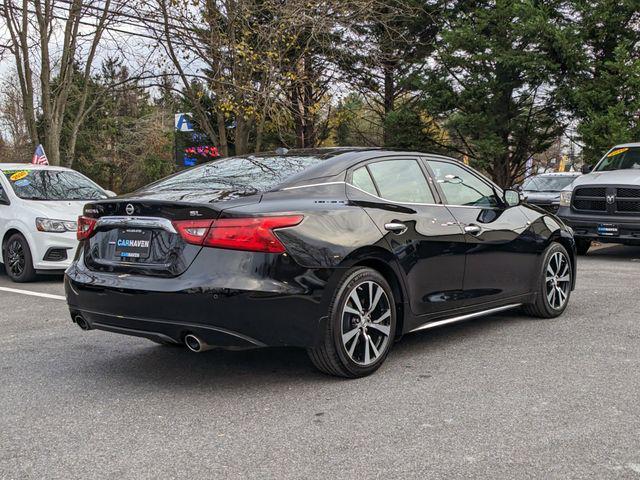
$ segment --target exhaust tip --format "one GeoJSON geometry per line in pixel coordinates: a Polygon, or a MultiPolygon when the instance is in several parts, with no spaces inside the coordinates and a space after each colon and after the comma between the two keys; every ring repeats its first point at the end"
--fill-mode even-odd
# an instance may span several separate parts
{"type": "Polygon", "coordinates": [[[198,352],[202,351],[203,347],[203,343],[199,338],[192,334],[187,334],[184,339],[184,342],[188,349],[192,351],[193,352],[198,352]]]}
{"type": "Polygon", "coordinates": [[[90,327],[86,320],[80,315],[76,315],[74,319],[76,323],[81,329],[85,331],[90,329],[90,327]]]}

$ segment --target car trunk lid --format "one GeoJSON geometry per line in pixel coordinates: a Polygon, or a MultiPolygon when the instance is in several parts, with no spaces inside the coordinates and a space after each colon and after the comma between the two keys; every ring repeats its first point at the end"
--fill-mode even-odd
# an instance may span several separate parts
{"type": "Polygon", "coordinates": [[[83,251],[85,264],[90,270],[116,273],[171,277],[180,275],[189,267],[200,251],[202,246],[185,241],[185,225],[195,227],[216,220],[225,208],[259,202],[261,196],[255,195],[251,197],[237,197],[233,200],[204,203],[196,203],[180,201],[170,201],[146,197],[142,198],[113,199],[87,204],[84,209],[84,216],[95,220],[92,235],[86,240],[83,251]]]}

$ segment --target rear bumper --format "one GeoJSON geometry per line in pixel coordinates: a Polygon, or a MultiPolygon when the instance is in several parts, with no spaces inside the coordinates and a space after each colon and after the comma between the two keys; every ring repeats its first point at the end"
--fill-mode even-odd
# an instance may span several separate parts
{"type": "Polygon", "coordinates": [[[188,270],[178,277],[164,278],[96,272],[87,270],[80,257],[67,271],[65,277],[65,290],[72,319],[80,314],[91,328],[166,341],[181,343],[188,332],[197,335],[210,345],[226,348],[239,348],[273,346],[315,346],[321,340],[332,285],[339,274],[337,269],[310,270],[300,267],[283,255],[261,254],[215,249],[203,249],[188,270]],[[236,270],[214,268],[229,263],[236,265],[236,270]]]}
{"type": "Polygon", "coordinates": [[[632,217],[612,215],[599,215],[577,214],[572,211],[570,207],[561,207],[557,215],[568,225],[574,230],[574,238],[581,239],[596,240],[605,243],[613,243],[640,244],[640,217],[632,217]],[[618,233],[614,235],[602,235],[598,230],[598,225],[616,225],[618,228],[618,233]]]}

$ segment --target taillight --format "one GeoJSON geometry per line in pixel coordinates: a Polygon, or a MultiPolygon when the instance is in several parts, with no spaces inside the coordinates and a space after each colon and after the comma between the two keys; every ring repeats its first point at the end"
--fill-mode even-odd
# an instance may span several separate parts
{"type": "Polygon", "coordinates": [[[285,248],[273,231],[279,228],[291,227],[299,224],[304,217],[300,215],[292,216],[237,218],[219,219],[214,221],[204,241],[205,246],[231,249],[272,253],[285,253],[285,248]]]}
{"type": "Polygon", "coordinates": [[[294,226],[300,223],[303,218],[300,214],[291,216],[249,217],[211,220],[181,220],[172,222],[174,226],[184,240],[188,243],[210,247],[273,253],[285,253],[285,247],[274,233],[275,229],[294,226]]]}
{"type": "Polygon", "coordinates": [[[207,220],[184,220],[174,221],[173,224],[177,231],[186,242],[197,245],[202,245],[205,238],[213,221],[214,220],[209,219],[207,220]]]}
{"type": "Polygon", "coordinates": [[[80,240],[88,239],[92,234],[94,230],[97,220],[93,218],[83,216],[79,216],[77,224],[77,239],[80,240]]]}

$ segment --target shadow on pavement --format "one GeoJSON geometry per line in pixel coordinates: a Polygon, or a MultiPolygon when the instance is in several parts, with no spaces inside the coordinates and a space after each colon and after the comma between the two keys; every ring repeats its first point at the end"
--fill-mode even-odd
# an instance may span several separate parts
{"type": "MultiPolygon", "coordinates": [[[[281,384],[289,386],[304,384],[331,384],[345,380],[317,372],[302,348],[270,348],[240,351],[214,350],[196,354],[179,347],[156,346],[152,342],[131,344],[124,351],[120,342],[110,343],[114,338],[102,332],[88,332],[89,335],[100,335],[104,344],[98,346],[94,343],[84,346],[82,374],[90,376],[98,383],[127,385],[153,384],[154,388],[189,390],[217,389],[223,384],[225,389],[260,389],[267,385],[281,384]]],[[[414,365],[434,362],[448,349],[462,342],[473,342],[476,337],[492,335],[507,322],[519,322],[518,311],[513,311],[511,315],[505,314],[476,319],[471,321],[407,335],[399,342],[395,344],[386,362],[379,371],[366,381],[376,382],[387,373],[407,369],[414,365]]]]}
{"type": "Polygon", "coordinates": [[[629,246],[617,244],[604,244],[600,245],[597,245],[591,248],[585,258],[601,258],[616,261],[636,261],[640,262],[640,246],[629,246]]]}
{"type": "Polygon", "coordinates": [[[50,274],[38,274],[34,282],[24,283],[15,283],[10,280],[6,273],[4,265],[0,263],[0,282],[8,284],[13,284],[17,286],[21,285],[26,286],[31,284],[46,283],[62,283],[64,279],[64,272],[58,272],[50,274]]]}

